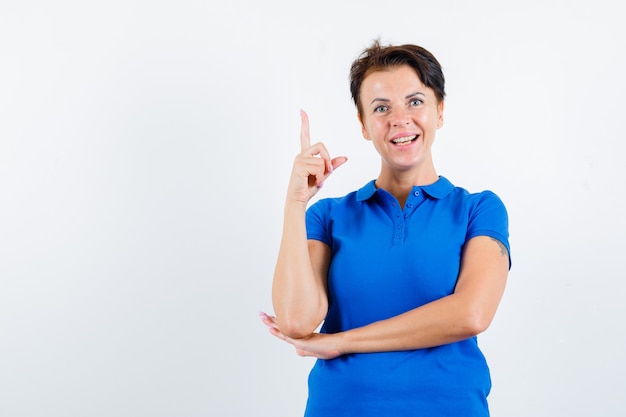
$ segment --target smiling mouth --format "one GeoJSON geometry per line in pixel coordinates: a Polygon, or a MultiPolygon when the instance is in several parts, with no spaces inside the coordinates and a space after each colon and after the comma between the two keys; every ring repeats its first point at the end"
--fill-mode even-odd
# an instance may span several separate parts
{"type": "Polygon", "coordinates": [[[399,145],[405,145],[417,139],[418,137],[418,135],[413,135],[411,136],[400,137],[395,139],[394,138],[391,142],[394,144],[399,145]]]}

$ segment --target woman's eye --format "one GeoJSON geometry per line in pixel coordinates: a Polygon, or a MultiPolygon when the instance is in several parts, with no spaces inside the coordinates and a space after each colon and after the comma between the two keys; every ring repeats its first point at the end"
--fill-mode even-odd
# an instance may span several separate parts
{"type": "Polygon", "coordinates": [[[410,104],[412,106],[418,106],[422,104],[424,102],[420,99],[415,98],[417,99],[411,99],[410,104]]]}
{"type": "Polygon", "coordinates": [[[387,111],[388,107],[384,105],[381,105],[374,108],[374,113],[382,113],[386,111],[387,111]]]}

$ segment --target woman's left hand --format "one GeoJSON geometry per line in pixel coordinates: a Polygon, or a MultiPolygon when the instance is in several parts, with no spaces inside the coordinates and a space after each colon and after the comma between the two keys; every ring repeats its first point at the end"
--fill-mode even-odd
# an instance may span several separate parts
{"type": "Polygon", "coordinates": [[[295,339],[284,335],[277,326],[275,317],[262,312],[259,313],[263,323],[267,326],[271,334],[280,339],[294,346],[298,355],[305,357],[314,357],[320,359],[333,359],[343,354],[339,348],[337,343],[339,334],[333,334],[313,333],[306,337],[295,339]]]}

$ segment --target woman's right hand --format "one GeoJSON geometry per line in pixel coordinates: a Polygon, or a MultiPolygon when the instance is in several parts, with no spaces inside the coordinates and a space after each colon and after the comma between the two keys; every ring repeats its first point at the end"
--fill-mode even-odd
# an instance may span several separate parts
{"type": "Polygon", "coordinates": [[[288,200],[300,203],[306,205],[311,198],[317,193],[332,172],[348,160],[345,156],[336,157],[331,159],[326,147],[321,142],[311,145],[310,140],[308,115],[301,109],[301,132],[300,136],[301,148],[301,153],[296,156],[292,171],[288,189],[288,200]]]}
{"type": "Polygon", "coordinates": [[[300,138],[301,152],[296,156],[293,166],[284,209],[284,218],[282,238],[275,270],[272,288],[272,299],[276,317],[274,321],[282,336],[293,338],[309,336],[322,322],[328,311],[328,297],[326,287],[326,276],[330,259],[330,248],[321,242],[308,240],[305,216],[308,202],[314,196],[333,170],[346,162],[347,158],[341,157],[331,159],[327,150],[322,143],[310,144],[308,115],[301,110],[302,121],[300,138]]]}

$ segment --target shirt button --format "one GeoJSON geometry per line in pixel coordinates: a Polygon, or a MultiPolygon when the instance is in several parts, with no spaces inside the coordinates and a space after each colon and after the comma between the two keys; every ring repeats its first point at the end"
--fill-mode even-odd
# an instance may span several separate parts
{"type": "Polygon", "coordinates": [[[415,196],[419,196],[419,191],[415,191],[414,194],[415,196]]]}

